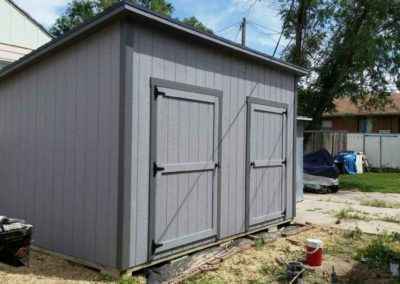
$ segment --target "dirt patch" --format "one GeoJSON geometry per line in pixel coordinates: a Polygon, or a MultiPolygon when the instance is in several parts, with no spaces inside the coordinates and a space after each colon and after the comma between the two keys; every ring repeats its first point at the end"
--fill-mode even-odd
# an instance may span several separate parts
{"type": "MultiPolygon", "coordinates": [[[[335,228],[317,227],[294,235],[288,234],[284,237],[266,239],[264,243],[254,241],[261,237],[267,237],[267,235],[260,234],[250,241],[241,243],[242,251],[232,255],[213,266],[211,271],[204,272],[202,271],[182,283],[285,283],[287,279],[286,274],[286,262],[302,260],[304,256],[304,245],[306,240],[310,238],[318,238],[324,242],[324,261],[323,266],[314,270],[310,270],[305,273],[305,283],[329,283],[333,266],[338,276],[340,283],[394,283],[384,269],[372,268],[366,263],[356,260],[355,255],[356,251],[370,243],[377,237],[363,233],[358,230],[353,232],[340,230],[335,228]]],[[[69,262],[57,257],[36,252],[32,252],[31,267],[15,268],[0,264],[0,283],[11,284],[26,283],[30,284],[77,283],[119,283],[124,284],[143,283],[143,279],[133,278],[115,281],[102,275],[96,271],[69,262]]]]}
{"type": "Polygon", "coordinates": [[[374,236],[363,234],[356,234],[332,228],[315,228],[293,236],[278,239],[272,242],[268,242],[260,248],[253,248],[233,256],[222,263],[216,270],[200,274],[186,281],[187,284],[196,283],[285,283],[286,279],[286,263],[290,261],[303,260],[304,254],[304,245],[306,240],[310,238],[317,238],[322,240],[325,245],[325,254],[323,266],[313,270],[308,270],[305,274],[305,283],[330,283],[332,270],[334,269],[339,279],[340,283],[390,283],[394,280],[385,272],[371,268],[367,265],[354,260],[354,253],[355,249],[361,247],[370,241],[374,236]]]}
{"type": "Polygon", "coordinates": [[[4,264],[0,264],[0,283],[14,284],[27,283],[41,283],[45,284],[72,283],[106,283],[108,279],[95,271],[67,261],[60,258],[33,251],[31,255],[30,267],[24,267],[16,268],[4,264]]]}

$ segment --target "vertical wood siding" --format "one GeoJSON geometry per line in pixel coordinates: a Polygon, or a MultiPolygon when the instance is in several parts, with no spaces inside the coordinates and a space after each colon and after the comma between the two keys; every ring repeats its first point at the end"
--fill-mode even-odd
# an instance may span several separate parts
{"type": "Polygon", "coordinates": [[[148,28],[143,25],[132,25],[129,30],[133,37],[133,54],[129,56],[133,70],[132,75],[132,111],[131,186],[132,190],[131,211],[131,227],[129,261],[130,266],[147,262],[149,177],[150,113],[150,77],[154,77],[223,91],[222,152],[222,162],[221,173],[222,177],[220,219],[222,238],[245,232],[245,184],[246,120],[246,96],[262,98],[288,104],[288,125],[289,133],[288,137],[287,186],[287,218],[293,217],[293,190],[292,186],[293,148],[293,130],[294,76],[224,52],[217,48],[203,47],[199,44],[167,32],[158,31],[154,28],[148,28]]]}
{"type": "Polygon", "coordinates": [[[112,25],[73,45],[0,83],[0,214],[23,219],[35,226],[34,240],[36,245],[64,254],[102,265],[115,266],[117,246],[117,199],[119,111],[119,72],[120,32],[118,25],[112,25]]]}

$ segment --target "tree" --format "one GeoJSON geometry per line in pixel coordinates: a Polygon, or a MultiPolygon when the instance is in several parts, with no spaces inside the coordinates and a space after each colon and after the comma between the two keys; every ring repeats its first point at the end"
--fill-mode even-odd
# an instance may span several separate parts
{"type": "Polygon", "coordinates": [[[312,115],[314,119],[313,127],[318,126],[324,112],[332,111],[334,107],[333,100],[343,96],[350,96],[354,102],[361,102],[367,105],[382,106],[386,104],[387,100],[388,85],[393,82],[400,86],[400,1],[384,0],[294,0],[294,4],[290,10],[291,0],[281,0],[281,15],[287,23],[284,27],[285,37],[297,39],[285,49],[284,56],[292,62],[303,65],[311,70],[311,75],[302,82],[299,93],[299,109],[303,114],[312,115]]]}
{"type": "Polygon", "coordinates": [[[199,21],[196,17],[192,16],[193,17],[185,18],[182,20],[182,24],[183,23],[191,26],[200,31],[213,34],[213,31],[205,26],[204,24],[199,21]]]}
{"type": "MultiPolygon", "coordinates": [[[[54,36],[58,37],[62,35],[81,24],[89,20],[99,13],[100,13],[121,0],[73,0],[68,5],[66,10],[63,15],[58,18],[50,31],[54,36]]],[[[166,0],[130,0],[132,2],[169,17],[171,17],[174,10],[173,5],[166,0]]],[[[189,18],[185,18],[183,22],[201,31],[212,32],[212,31],[194,17],[189,18]]]]}
{"type": "Polygon", "coordinates": [[[165,0],[133,0],[135,3],[143,6],[151,10],[170,17],[172,14],[174,10],[174,9],[173,5],[165,0]]]}
{"type": "Polygon", "coordinates": [[[67,8],[63,15],[58,18],[53,26],[50,30],[50,33],[55,36],[58,37],[62,35],[67,32],[73,28],[94,17],[97,13],[98,8],[97,3],[92,1],[86,0],[74,0],[69,3],[67,8]]]}

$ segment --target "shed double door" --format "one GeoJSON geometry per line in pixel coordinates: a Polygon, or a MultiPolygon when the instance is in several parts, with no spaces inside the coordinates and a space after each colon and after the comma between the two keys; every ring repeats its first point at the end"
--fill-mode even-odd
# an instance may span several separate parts
{"type": "Polygon", "coordinates": [[[285,215],[286,203],[286,173],[287,113],[287,105],[255,98],[248,98],[247,103],[247,122],[246,189],[246,224],[247,230],[260,226],[277,219],[281,218],[285,215]]]}
{"type": "Polygon", "coordinates": [[[152,118],[151,129],[151,172],[150,201],[150,232],[149,236],[150,248],[150,258],[163,253],[200,242],[214,241],[217,234],[217,210],[219,154],[218,144],[220,133],[220,105],[221,93],[215,90],[196,87],[189,85],[156,79],[152,79],[152,103],[151,112],[152,118]]]}

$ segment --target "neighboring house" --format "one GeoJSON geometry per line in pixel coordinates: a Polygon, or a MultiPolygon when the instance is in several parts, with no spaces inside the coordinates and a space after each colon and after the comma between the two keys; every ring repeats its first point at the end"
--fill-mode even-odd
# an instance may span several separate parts
{"type": "Polygon", "coordinates": [[[51,35],[37,22],[27,13],[10,0],[0,0],[0,69],[12,62],[15,61],[46,43],[52,39],[51,35]]]}
{"type": "Polygon", "coordinates": [[[366,133],[400,133],[400,92],[393,92],[387,104],[384,108],[366,109],[355,104],[348,98],[339,99],[335,101],[336,111],[325,115],[322,124],[323,129],[328,129],[342,131],[366,133]]]}

